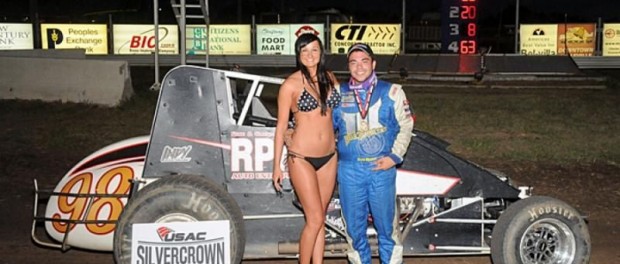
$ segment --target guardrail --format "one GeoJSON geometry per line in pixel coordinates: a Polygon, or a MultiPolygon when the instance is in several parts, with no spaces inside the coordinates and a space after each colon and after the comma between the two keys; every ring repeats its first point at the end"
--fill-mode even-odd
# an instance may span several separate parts
{"type": "Polygon", "coordinates": [[[589,57],[571,57],[580,69],[620,69],[620,57],[608,57],[593,56],[589,57]]]}
{"type": "MultiPolygon", "coordinates": [[[[209,55],[209,64],[211,67],[228,68],[236,64],[246,67],[295,67],[295,57],[292,55],[209,55]]],[[[620,69],[620,57],[610,57],[592,56],[590,57],[572,57],[573,61],[579,69],[620,69]]],[[[154,56],[142,55],[106,55],[104,56],[87,56],[88,59],[119,60],[124,60],[128,62],[130,66],[155,66],[154,56]]],[[[180,55],[163,55],[159,54],[159,66],[175,66],[180,65],[181,60],[180,55]]],[[[187,64],[204,65],[205,56],[187,55],[187,64]]],[[[459,56],[457,55],[423,54],[429,56],[459,56]]],[[[507,54],[507,58],[514,57],[525,57],[520,55],[507,54]]],[[[489,54],[490,57],[503,56],[500,54],[489,54]]],[[[410,55],[417,56],[413,54],[402,55],[399,59],[410,55]]],[[[331,55],[331,57],[340,55],[331,55]]],[[[384,57],[392,57],[386,55],[384,57]]]]}
{"type": "MultiPolygon", "coordinates": [[[[292,55],[209,55],[209,66],[221,68],[231,67],[235,64],[241,65],[244,67],[295,67],[295,57],[292,55]]],[[[154,56],[142,55],[108,55],[104,56],[88,56],[89,59],[116,60],[125,60],[132,66],[154,66],[155,64],[154,56]]],[[[163,55],[159,54],[159,66],[174,66],[181,65],[181,55],[163,55]]],[[[187,63],[204,66],[205,56],[189,55],[187,57],[187,63]]]]}

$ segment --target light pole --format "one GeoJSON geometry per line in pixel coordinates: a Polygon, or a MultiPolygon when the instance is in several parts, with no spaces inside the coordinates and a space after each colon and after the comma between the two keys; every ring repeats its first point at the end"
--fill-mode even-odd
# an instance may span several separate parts
{"type": "Polygon", "coordinates": [[[406,46],[405,48],[406,43],[405,39],[406,33],[405,35],[406,23],[406,0],[402,0],[402,23],[401,42],[401,54],[405,54],[405,52],[406,46]]]}
{"type": "Polygon", "coordinates": [[[155,42],[154,53],[154,76],[155,79],[154,82],[150,89],[153,90],[159,90],[160,88],[160,84],[159,77],[160,73],[159,64],[159,18],[158,11],[159,7],[158,4],[158,0],[154,0],[153,3],[153,11],[154,33],[155,42]]]}
{"type": "Polygon", "coordinates": [[[515,22],[515,28],[514,32],[515,36],[514,50],[515,54],[518,54],[519,52],[519,30],[520,32],[519,25],[519,18],[520,0],[516,0],[515,22]]]}
{"type": "Polygon", "coordinates": [[[209,41],[211,33],[210,30],[210,25],[211,21],[210,20],[209,1],[207,0],[201,0],[202,5],[204,9],[203,8],[203,13],[205,17],[205,25],[207,34],[205,50],[206,56],[206,61],[205,66],[209,68],[209,54],[210,50],[209,45],[209,41]]]}

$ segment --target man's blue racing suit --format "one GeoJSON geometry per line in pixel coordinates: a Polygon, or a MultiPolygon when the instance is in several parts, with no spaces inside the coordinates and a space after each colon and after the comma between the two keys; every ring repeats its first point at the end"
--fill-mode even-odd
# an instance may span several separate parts
{"type": "Polygon", "coordinates": [[[392,167],[386,170],[373,170],[375,161],[383,157],[390,157],[396,164],[400,164],[411,140],[414,122],[407,99],[400,85],[393,84],[380,80],[368,90],[360,89],[353,91],[347,83],[340,84],[340,92],[342,97],[341,106],[333,110],[334,125],[337,132],[339,194],[350,246],[348,258],[351,263],[371,263],[371,253],[367,237],[368,214],[372,214],[372,218],[378,237],[381,263],[402,263],[402,246],[399,234],[395,187],[396,168],[392,167]],[[365,112],[364,116],[359,112],[365,112]]]}

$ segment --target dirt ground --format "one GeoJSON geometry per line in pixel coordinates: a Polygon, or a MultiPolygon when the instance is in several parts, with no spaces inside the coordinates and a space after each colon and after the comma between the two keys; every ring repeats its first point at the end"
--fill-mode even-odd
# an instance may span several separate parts
{"type": "MultiPolygon", "coordinates": [[[[541,164],[508,164],[487,160],[486,165],[500,170],[510,175],[515,175],[514,180],[520,185],[532,185],[536,194],[552,196],[567,202],[587,215],[592,239],[592,255],[590,264],[613,264],[620,263],[620,252],[616,249],[620,242],[620,231],[618,227],[620,214],[620,167],[606,164],[564,166],[541,164]]],[[[9,169],[10,174],[2,174],[0,189],[0,205],[4,214],[1,219],[0,231],[5,239],[0,240],[1,263],[113,263],[112,255],[108,253],[101,253],[72,249],[64,253],[58,250],[39,247],[30,240],[30,231],[32,220],[33,196],[32,178],[38,178],[41,186],[53,186],[56,179],[52,177],[44,177],[46,171],[53,170],[55,158],[34,153],[9,169]],[[45,163],[45,167],[36,166],[45,163]]],[[[490,257],[472,257],[426,258],[407,258],[405,263],[452,264],[482,264],[491,263],[490,257]]],[[[267,260],[263,261],[246,261],[253,264],[266,263],[297,263],[292,260],[267,260]]],[[[325,263],[346,263],[345,259],[330,259],[325,263]]]]}
{"type": "MultiPolygon", "coordinates": [[[[0,263],[113,263],[112,254],[85,251],[73,249],[66,252],[37,246],[31,241],[30,234],[33,210],[33,179],[37,178],[42,188],[52,188],[69,167],[93,150],[75,150],[75,152],[59,153],[49,149],[30,147],[32,142],[24,142],[23,138],[15,141],[10,138],[11,133],[27,133],[32,134],[33,139],[48,132],[43,126],[29,120],[27,114],[18,119],[13,119],[11,113],[0,113],[0,210],[0,234],[4,237],[0,241],[0,263]]],[[[509,175],[517,185],[533,186],[535,195],[551,196],[565,201],[587,215],[592,243],[591,264],[620,264],[620,252],[617,248],[620,243],[620,228],[618,228],[620,215],[620,165],[607,163],[593,164],[575,164],[563,165],[540,163],[509,163],[499,160],[476,161],[486,167],[497,169],[509,175]]],[[[488,256],[472,256],[474,257],[407,258],[405,263],[450,264],[481,264],[492,263],[488,256]]],[[[296,260],[265,260],[263,261],[247,261],[243,263],[296,263],[296,260]]],[[[346,263],[345,259],[329,259],[325,263],[346,263]]]]}

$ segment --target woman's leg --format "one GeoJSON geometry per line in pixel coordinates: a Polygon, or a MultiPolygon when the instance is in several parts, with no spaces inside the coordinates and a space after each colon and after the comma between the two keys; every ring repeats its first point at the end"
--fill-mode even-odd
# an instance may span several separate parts
{"type": "Polygon", "coordinates": [[[299,247],[299,263],[304,264],[310,263],[314,249],[315,243],[320,230],[324,228],[324,213],[319,190],[319,184],[317,180],[317,175],[313,167],[306,161],[300,158],[289,157],[288,162],[289,171],[292,183],[298,198],[303,208],[306,221],[301,233],[299,247]]]}
{"type": "Polygon", "coordinates": [[[329,162],[317,171],[317,176],[321,200],[322,212],[321,210],[322,216],[323,227],[319,230],[314,247],[314,250],[312,256],[312,263],[316,264],[323,263],[324,252],[325,244],[325,228],[324,224],[327,207],[332,197],[333,192],[335,185],[336,178],[337,160],[337,155],[334,155],[329,162]]]}

